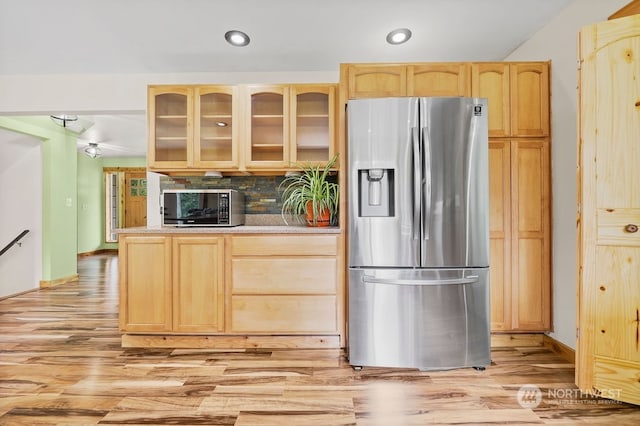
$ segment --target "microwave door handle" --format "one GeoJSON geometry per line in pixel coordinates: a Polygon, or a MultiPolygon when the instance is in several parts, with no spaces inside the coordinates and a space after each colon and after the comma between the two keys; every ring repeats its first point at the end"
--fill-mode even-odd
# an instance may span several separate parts
{"type": "Polygon", "coordinates": [[[411,128],[411,140],[413,152],[413,200],[412,204],[413,212],[412,231],[414,240],[420,239],[421,229],[421,224],[420,217],[422,200],[421,199],[421,158],[420,141],[418,127],[411,128]]]}

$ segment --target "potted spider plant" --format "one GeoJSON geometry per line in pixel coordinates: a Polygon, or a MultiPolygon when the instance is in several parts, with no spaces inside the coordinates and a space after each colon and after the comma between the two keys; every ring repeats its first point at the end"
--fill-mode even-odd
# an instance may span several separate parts
{"type": "Polygon", "coordinates": [[[309,226],[328,226],[336,223],[339,203],[339,184],[328,180],[332,168],[335,164],[338,158],[337,153],[325,166],[309,164],[300,166],[300,172],[285,177],[279,186],[282,193],[282,217],[288,226],[286,216],[290,215],[309,226]]]}

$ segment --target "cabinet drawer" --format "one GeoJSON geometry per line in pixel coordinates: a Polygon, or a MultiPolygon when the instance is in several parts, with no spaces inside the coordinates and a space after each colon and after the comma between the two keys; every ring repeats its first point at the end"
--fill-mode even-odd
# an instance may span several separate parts
{"type": "Polygon", "coordinates": [[[232,297],[232,307],[231,332],[295,333],[300,332],[335,332],[337,328],[336,303],[336,296],[303,296],[297,295],[279,296],[248,296],[240,295],[232,297]]]}
{"type": "Polygon", "coordinates": [[[263,257],[261,258],[241,258],[232,260],[233,274],[233,294],[288,294],[323,293],[336,293],[337,264],[335,258],[307,258],[303,257],[282,259],[263,257]]]}
{"type": "Polygon", "coordinates": [[[337,254],[337,237],[333,235],[272,235],[270,236],[237,236],[232,238],[232,255],[239,256],[299,255],[297,256],[309,255],[325,255],[329,256],[337,254]]]}

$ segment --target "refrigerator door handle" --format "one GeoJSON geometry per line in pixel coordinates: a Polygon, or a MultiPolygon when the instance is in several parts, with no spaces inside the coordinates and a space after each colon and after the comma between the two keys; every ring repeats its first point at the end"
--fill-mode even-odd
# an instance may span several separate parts
{"type": "Polygon", "coordinates": [[[420,140],[418,128],[416,127],[411,129],[413,134],[411,134],[413,153],[413,171],[414,169],[413,178],[414,179],[413,186],[413,212],[412,231],[414,240],[420,239],[421,229],[422,223],[420,218],[421,212],[421,173],[418,172],[421,170],[421,157],[420,140]]]}
{"type": "Polygon", "coordinates": [[[421,170],[421,175],[423,176],[424,184],[424,208],[421,220],[422,221],[421,226],[423,234],[422,238],[426,240],[430,240],[430,230],[432,202],[431,199],[432,184],[431,179],[432,172],[431,155],[431,147],[428,127],[423,127],[421,130],[421,139],[423,142],[424,158],[423,167],[421,170]]]}
{"type": "Polygon", "coordinates": [[[479,278],[477,275],[471,275],[464,278],[448,279],[421,280],[403,279],[392,279],[380,278],[364,275],[362,279],[364,283],[382,284],[401,285],[415,285],[419,286],[440,285],[448,285],[471,284],[478,282],[479,278]]]}

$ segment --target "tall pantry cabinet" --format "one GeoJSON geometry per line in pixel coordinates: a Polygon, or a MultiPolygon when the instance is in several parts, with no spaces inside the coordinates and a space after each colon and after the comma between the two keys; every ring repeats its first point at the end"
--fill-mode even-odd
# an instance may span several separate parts
{"type": "Polygon", "coordinates": [[[580,33],[579,101],[578,178],[579,203],[578,208],[578,331],[576,365],[576,383],[580,389],[599,391],[607,398],[640,404],[640,191],[637,186],[640,181],[640,40],[640,14],[584,27],[580,33]]]}
{"type": "Polygon", "coordinates": [[[550,115],[549,62],[498,62],[494,63],[422,63],[400,64],[341,64],[341,102],[346,103],[348,99],[393,96],[468,96],[485,97],[489,99],[490,203],[491,320],[492,331],[515,331],[538,332],[549,330],[551,311],[550,288],[551,284],[550,143],[550,115]]]}

